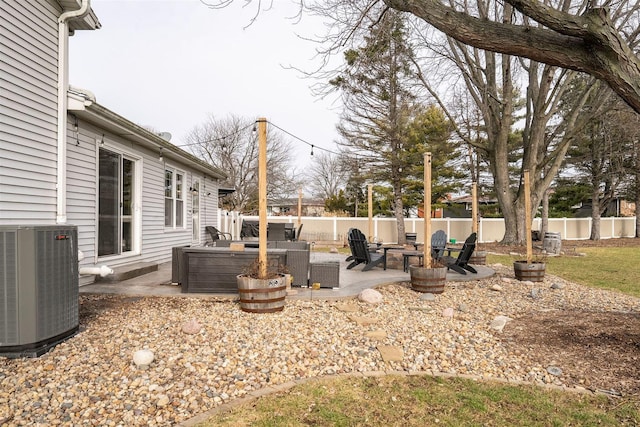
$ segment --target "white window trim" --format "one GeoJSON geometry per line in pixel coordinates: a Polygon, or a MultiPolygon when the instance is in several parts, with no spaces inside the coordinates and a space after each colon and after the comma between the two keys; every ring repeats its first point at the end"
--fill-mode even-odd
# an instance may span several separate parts
{"type": "MultiPolygon", "coordinates": [[[[192,244],[196,245],[200,245],[202,241],[202,238],[200,230],[202,229],[202,191],[203,185],[200,177],[197,177],[192,174],[191,185],[192,189],[196,187],[196,182],[199,191],[198,200],[199,203],[197,207],[192,204],[191,209],[187,212],[190,212],[190,216],[189,220],[191,229],[192,239],[192,244]],[[193,228],[193,218],[195,207],[198,211],[198,230],[194,231],[193,228]],[[198,238],[194,239],[194,234],[196,234],[198,238]]],[[[192,203],[193,198],[191,194],[189,194],[189,203],[192,203]]]]}
{"type": "Polygon", "coordinates": [[[165,187],[166,171],[172,171],[172,196],[173,206],[172,225],[163,224],[166,231],[177,230],[185,230],[187,227],[186,212],[187,214],[187,201],[185,197],[188,192],[188,188],[186,187],[187,177],[186,171],[183,170],[175,166],[169,164],[165,164],[162,176],[163,202],[167,199],[165,192],[165,187]],[[177,215],[177,200],[182,200],[182,225],[176,225],[177,215]],[[182,177],[182,199],[177,199],[176,195],[177,189],[177,176],[179,173],[182,177]]]}
{"type": "Polygon", "coordinates": [[[111,255],[98,256],[98,239],[94,238],[94,259],[94,263],[105,262],[110,260],[123,258],[140,255],[142,251],[142,203],[143,181],[142,177],[144,169],[144,158],[138,153],[127,149],[117,144],[113,144],[104,139],[104,144],[101,146],[96,143],[95,152],[95,171],[96,175],[95,184],[96,203],[95,216],[94,237],[98,237],[98,224],[99,218],[97,206],[99,194],[98,174],[99,152],[101,148],[108,150],[134,161],[135,172],[134,181],[134,196],[132,209],[134,213],[132,236],[133,240],[132,250],[124,253],[111,255]]]}

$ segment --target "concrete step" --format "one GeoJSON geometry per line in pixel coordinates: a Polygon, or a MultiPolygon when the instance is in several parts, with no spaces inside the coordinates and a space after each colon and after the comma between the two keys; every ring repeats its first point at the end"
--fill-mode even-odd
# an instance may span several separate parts
{"type": "Polygon", "coordinates": [[[139,262],[123,266],[115,267],[113,268],[114,272],[113,274],[105,277],[97,276],[95,282],[106,283],[114,283],[141,276],[158,270],[158,264],[151,262],[139,262]]]}

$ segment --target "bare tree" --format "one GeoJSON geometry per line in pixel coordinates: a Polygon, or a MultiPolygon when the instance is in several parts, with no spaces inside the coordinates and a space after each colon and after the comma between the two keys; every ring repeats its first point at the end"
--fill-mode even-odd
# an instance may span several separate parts
{"type": "Polygon", "coordinates": [[[634,141],[638,134],[638,121],[634,119],[635,113],[617,97],[609,96],[590,100],[590,104],[599,103],[607,103],[608,107],[603,114],[595,118],[580,130],[577,142],[569,152],[567,162],[572,168],[583,175],[591,190],[591,196],[592,218],[590,240],[600,240],[600,218],[609,208],[610,204],[615,198],[623,195],[625,188],[632,180],[632,172],[627,166],[633,163],[634,147],[634,141]]]}
{"type": "Polygon", "coordinates": [[[346,187],[348,176],[348,168],[345,164],[344,159],[327,152],[322,152],[314,156],[309,172],[308,186],[314,196],[324,199],[337,196],[340,190],[346,187]]]}
{"type": "MultiPolygon", "coordinates": [[[[574,84],[579,73],[532,61],[481,50],[467,46],[451,38],[446,42],[439,42],[421,25],[415,24],[421,36],[421,46],[430,46],[431,54],[415,62],[419,68],[424,63],[433,70],[434,56],[447,59],[458,71],[453,71],[440,60],[440,68],[446,70],[449,86],[462,82],[479,113],[479,120],[474,124],[459,120],[458,105],[448,97],[437,96],[438,86],[442,86],[443,72],[438,75],[427,73],[421,74],[422,81],[432,94],[449,113],[451,120],[458,123],[457,129],[458,136],[488,161],[493,179],[494,190],[505,219],[504,243],[521,244],[525,241],[523,170],[530,170],[531,180],[532,216],[536,213],[545,192],[553,182],[576,135],[590,120],[605,109],[605,105],[595,105],[588,109],[582,108],[588,96],[604,101],[607,97],[607,88],[603,85],[594,85],[592,81],[582,85],[574,84]],[[573,102],[565,102],[566,92],[572,88],[573,102]],[[515,126],[524,128],[519,132],[515,126]],[[457,80],[450,76],[460,76],[457,80]]],[[[474,3],[480,15],[488,20],[501,18],[502,22],[509,22],[515,19],[509,5],[502,10],[490,1],[474,3]]]]}
{"type": "MultiPolygon", "coordinates": [[[[228,186],[234,188],[235,192],[221,199],[221,205],[227,209],[248,213],[254,212],[257,208],[257,174],[258,150],[257,135],[254,130],[255,120],[231,115],[225,118],[217,118],[211,115],[206,122],[193,128],[187,137],[185,147],[205,161],[222,170],[228,175],[228,186]]],[[[293,146],[278,133],[268,126],[267,172],[268,176],[267,195],[271,200],[289,197],[295,193],[300,183],[296,181],[291,156],[293,146]]]]}
{"type": "MultiPolygon", "coordinates": [[[[388,7],[413,14],[459,42],[489,51],[527,58],[534,61],[587,73],[604,81],[637,112],[640,113],[640,58],[636,55],[637,39],[640,29],[637,12],[639,5],[637,1],[620,2],[604,1],[602,7],[592,7],[593,1],[557,1],[543,2],[535,0],[504,0],[522,15],[518,20],[508,19],[498,15],[492,17],[478,9],[476,15],[467,7],[468,3],[433,0],[382,0],[388,7]]],[[[368,2],[372,7],[377,1],[368,2]]]]}
{"type": "MultiPolygon", "coordinates": [[[[314,3],[314,13],[335,16],[333,30],[325,40],[328,46],[323,52],[327,54],[357,40],[359,32],[377,24],[388,11],[385,6],[410,12],[451,36],[443,53],[462,71],[462,78],[482,116],[481,128],[486,137],[480,139],[462,138],[489,160],[495,191],[505,218],[506,230],[503,243],[523,243],[525,239],[523,171],[530,170],[532,179],[532,211],[536,211],[545,191],[553,181],[575,134],[589,119],[578,104],[571,110],[559,111],[562,96],[578,73],[566,69],[591,72],[595,77],[604,78],[595,71],[591,62],[602,52],[594,47],[595,54],[572,62],[566,57],[574,51],[566,46],[547,44],[555,31],[545,26],[547,21],[532,9],[518,2],[507,1],[506,5],[492,0],[474,3],[459,2],[452,6],[436,1],[376,1],[335,0],[314,3]],[[520,118],[517,114],[524,114],[525,129],[514,135],[514,126],[520,118]],[[511,35],[514,31],[522,33],[512,39],[497,34],[500,29],[511,35]],[[521,42],[523,34],[528,34],[523,50],[513,46],[521,42]],[[526,96],[526,104],[518,105],[520,92],[526,96]],[[519,60],[505,53],[518,55],[535,60],[519,60]],[[516,72],[516,67],[527,74],[522,80],[516,72]],[[523,79],[527,87],[526,92],[518,90],[523,79]],[[467,47],[466,43],[489,51],[467,47]],[[586,69],[574,65],[580,61],[586,69]],[[557,58],[567,58],[567,64],[557,58]],[[560,70],[556,65],[567,67],[560,70]]],[[[628,54],[625,58],[631,65],[640,63],[628,46],[635,46],[638,33],[637,3],[630,5],[626,2],[617,4],[609,28],[615,33],[614,41],[623,45],[620,49],[628,54]]],[[[561,12],[534,1],[529,3],[539,6],[555,17],[571,18],[571,13],[593,17],[603,16],[589,12],[590,2],[552,2],[561,12]]],[[[581,39],[562,37],[563,42],[569,46],[583,43],[581,39]]],[[[588,94],[596,90],[586,86],[579,101],[584,103],[588,94]]],[[[434,36],[423,38],[423,47],[433,44],[434,36]]],[[[429,68],[433,68],[433,58],[429,58],[429,68]]],[[[612,73],[621,73],[615,65],[612,73]]],[[[580,47],[578,55],[587,53],[580,47]]],[[[587,22],[576,18],[576,22],[587,22]]]]}

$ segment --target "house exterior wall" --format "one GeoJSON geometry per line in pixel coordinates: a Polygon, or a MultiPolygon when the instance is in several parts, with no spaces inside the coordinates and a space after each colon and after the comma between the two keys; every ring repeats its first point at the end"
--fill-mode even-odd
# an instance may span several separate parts
{"type": "MultiPolygon", "coordinates": [[[[164,165],[171,165],[184,171],[186,189],[198,178],[200,182],[200,244],[205,242],[205,225],[217,225],[218,185],[211,177],[224,177],[221,173],[179,149],[167,146],[173,154],[164,162],[159,162],[156,147],[168,143],[100,106],[93,118],[105,113],[110,118],[95,122],[79,117],[85,108],[67,113],[66,193],[65,202],[67,224],[78,226],[78,246],[85,256],[79,267],[105,264],[114,267],[137,262],[162,262],[171,260],[171,247],[193,244],[191,196],[185,196],[184,227],[173,229],[164,227],[164,165]],[[98,182],[99,146],[104,134],[106,138],[105,147],[135,157],[140,184],[138,188],[140,196],[135,207],[139,213],[138,235],[140,239],[135,251],[107,257],[98,257],[98,182]],[[121,132],[109,131],[109,123],[115,117],[121,132]]],[[[55,225],[57,220],[58,137],[58,50],[58,18],[64,11],[55,0],[2,0],[0,4],[0,225],[55,225]]],[[[77,29],[100,28],[97,19],[91,11],[85,20],[70,21],[70,27],[77,29]]],[[[80,284],[92,283],[94,276],[82,276],[80,284]]],[[[85,105],[76,92],[74,96],[76,107],[85,105]]],[[[65,6],[74,9],[77,3],[62,1],[65,6]]]]}
{"type": "MultiPolygon", "coordinates": [[[[78,225],[79,247],[85,257],[80,266],[107,265],[112,268],[138,262],[167,262],[171,260],[171,247],[193,244],[191,215],[193,208],[189,192],[185,191],[184,226],[175,229],[165,227],[164,184],[164,176],[165,166],[183,172],[185,177],[185,190],[191,187],[195,179],[200,182],[200,244],[204,244],[206,240],[204,226],[217,224],[218,200],[217,194],[218,186],[217,182],[191,167],[188,163],[170,159],[159,161],[158,151],[137,145],[124,137],[112,133],[94,124],[78,119],[78,133],[74,132],[75,118],[71,112],[68,122],[68,149],[67,215],[69,224],[78,225]],[[98,257],[96,239],[98,232],[98,155],[102,140],[105,149],[137,159],[140,181],[140,202],[133,208],[138,210],[140,220],[140,230],[141,244],[138,252],[102,257],[98,257]]],[[[81,284],[91,283],[94,277],[82,277],[81,284]]]]}
{"type": "Polygon", "coordinates": [[[56,189],[57,75],[57,17],[62,11],[47,1],[26,1],[11,0],[0,2],[0,118],[0,207],[0,223],[8,225],[25,224],[49,225],[56,223],[56,189]]]}

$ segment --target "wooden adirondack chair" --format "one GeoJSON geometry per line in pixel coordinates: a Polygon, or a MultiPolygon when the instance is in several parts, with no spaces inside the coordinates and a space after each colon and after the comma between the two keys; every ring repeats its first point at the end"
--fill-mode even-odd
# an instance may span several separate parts
{"type": "Polygon", "coordinates": [[[347,269],[351,269],[357,265],[364,263],[365,265],[362,271],[367,271],[379,264],[384,263],[385,259],[385,254],[371,251],[365,235],[359,230],[359,229],[353,228],[349,231],[348,239],[350,248],[352,253],[350,258],[348,260],[352,261],[347,267],[347,269]]]}
{"type": "MultiPolygon", "coordinates": [[[[449,268],[461,274],[466,274],[466,270],[472,273],[478,273],[472,266],[468,265],[468,262],[475,249],[477,237],[476,233],[472,233],[465,241],[461,250],[457,258],[450,256],[442,256],[439,260],[449,268]]],[[[446,248],[451,253],[453,249],[446,248]]]]}

